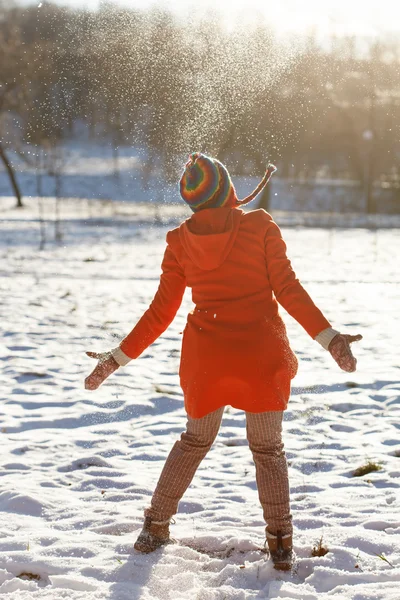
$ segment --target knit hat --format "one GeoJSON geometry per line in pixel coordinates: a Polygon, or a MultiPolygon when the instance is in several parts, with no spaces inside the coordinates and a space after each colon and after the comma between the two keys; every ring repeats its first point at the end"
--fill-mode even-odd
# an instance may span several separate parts
{"type": "Polygon", "coordinates": [[[224,165],[216,159],[207,156],[198,152],[190,154],[180,181],[180,192],[182,197],[194,212],[207,208],[228,207],[234,207],[243,205],[253,200],[268,182],[272,174],[276,169],[275,165],[269,164],[262,180],[253,192],[243,200],[238,200],[235,189],[231,180],[229,173],[224,165]]]}

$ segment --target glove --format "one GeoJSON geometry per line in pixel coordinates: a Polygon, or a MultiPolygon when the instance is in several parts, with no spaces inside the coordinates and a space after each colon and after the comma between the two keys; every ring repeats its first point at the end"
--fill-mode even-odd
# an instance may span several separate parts
{"type": "Polygon", "coordinates": [[[354,335],[342,334],[338,333],[331,341],[328,347],[328,350],[341,369],[349,373],[356,371],[357,360],[353,355],[350,346],[351,343],[362,339],[362,335],[354,335]]]}
{"type": "Polygon", "coordinates": [[[85,380],[85,389],[90,390],[96,390],[103,382],[106,379],[115,371],[119,368],[119,364],[114,359],[110,352],[99,353],[91,352],[86,352],[87,356],[98,360],[98,363],[92,372],[85,380]]]}

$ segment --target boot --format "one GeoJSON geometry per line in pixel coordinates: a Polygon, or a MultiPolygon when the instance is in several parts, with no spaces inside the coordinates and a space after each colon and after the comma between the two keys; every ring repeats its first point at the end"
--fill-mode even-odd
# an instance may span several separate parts
{"type": "Polygon", "coordinates": [[[165,521],[154,521],[151,517],[146,516],[142,530],[134,545],[134,549],[142,553],[150,553],[167,544],[173,543],[170,537],[169,527],[170,521],[169,519],[165,521]]]}
{"type": "Polygon", "coordinates": [[[294,553],[292,547],[292,534],[283,535],[279,530],[275,536],[266,530],[266,544],[268,544],[270,555],[272,561],[275,569],[283,571],[291,570],[294,560],[294,553]]]}

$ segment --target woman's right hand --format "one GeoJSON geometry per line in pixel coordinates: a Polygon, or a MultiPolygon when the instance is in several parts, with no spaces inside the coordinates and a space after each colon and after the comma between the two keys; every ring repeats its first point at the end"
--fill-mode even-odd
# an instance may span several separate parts
{"type": "Polygon", "coordinates": [[[332,340],[329,345],[328,350],[331,354],[333,358],[342,370],[350,373],[356,371],[357,360],[353,355],[351,349],[350,344],[361,340],[363,336],[359,334],[357,335],[342,334],[338,333],[332,340]]]}
{"type": "Polygon", "coordinates": [[[96,390],[103,382],[106,379],[115,371],[119,368],[119,364],[115,360],[109,352],[100,353],[90,352],[85,353],[90,357],[98,360],[98,363],[92,372],[85,380],[85,389],[90,390],[96,390]]]}

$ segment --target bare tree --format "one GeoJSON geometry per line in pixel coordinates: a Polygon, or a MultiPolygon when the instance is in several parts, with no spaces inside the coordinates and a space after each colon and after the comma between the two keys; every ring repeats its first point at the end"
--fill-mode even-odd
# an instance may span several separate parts
{"type": "Polygon", "coordinates": [[[0,139],[0,159],[3,163],[9,176],[10,181],[16,197],[17,201],[16,207],[21,208],[24,206],[22,201],[22,197],[18,183],[11,163],[7,156],[2,143],[0,139]]]}
{"type": "Polygon", "coordinates": [[[12,188],[17,200],[16,206],[19,208],[23,207],[22,196],[12,162],[9,158],[6,151],[3,131],[7,129],[10,125],[9,115],[13,113],[18,114],[22,107],[23,101],[23,93],[21,89],[21,82],[15,75],[15,71],[17,67],[23,68],[24,57],[21,33],[17,25],[13,23],[8,23],[9,27],[4,27],[5,15],[5,11],[4,4],[0,4],[0,63],[2,67],[0,70],[0,159],[4,166],[8,175],[12,188]]]}

